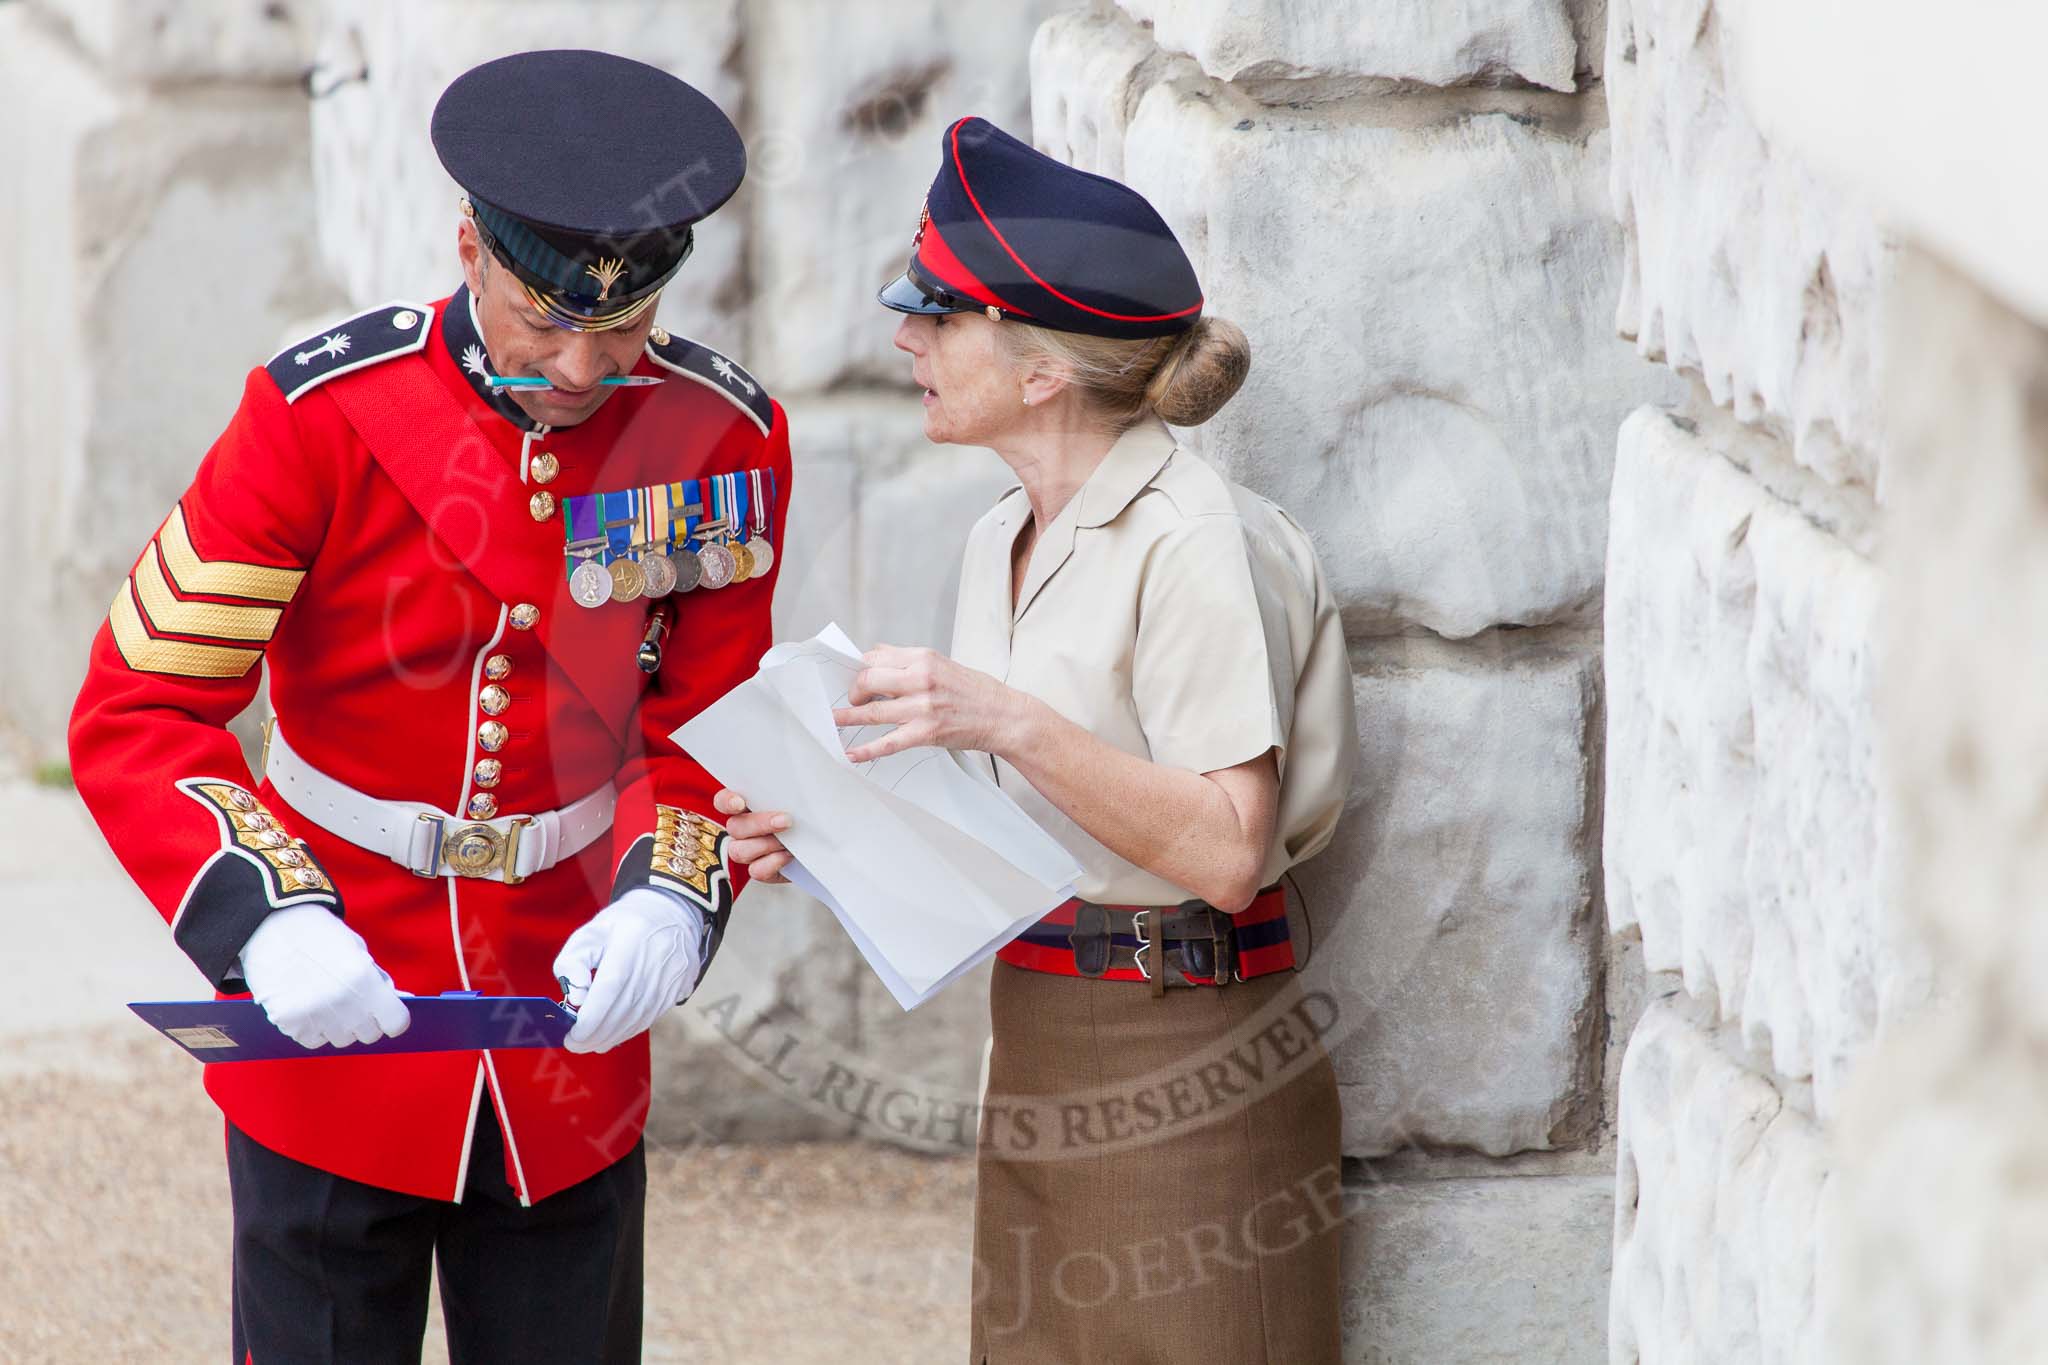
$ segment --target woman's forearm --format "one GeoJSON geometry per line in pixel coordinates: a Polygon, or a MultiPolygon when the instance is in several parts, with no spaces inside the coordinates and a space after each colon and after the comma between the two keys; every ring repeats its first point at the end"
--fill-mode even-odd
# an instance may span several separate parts
{"type": "Polygon", "coordinates": [[[1108,745],[1035,698],[1019,693],[1015,716],[1004,730],[997,756],[1012,765],[1045,798],[1110,851],[1227,912],[1243,909],[1255,894],[1271,830],[1270,799],[1262,820],[1258,811],[1243,813],[1221,784],[1204,775],[1151,762],[1108,745]]]}

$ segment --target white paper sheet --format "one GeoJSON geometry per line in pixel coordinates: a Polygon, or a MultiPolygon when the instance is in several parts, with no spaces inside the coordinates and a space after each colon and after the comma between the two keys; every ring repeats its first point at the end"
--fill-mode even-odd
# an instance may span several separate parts
{"type": "Polygon", "coordinates": [[[766,654],[756,675],[707,708],[670,736],[725,785],[746,795],[753,809],[788,811],[793,827],[780,836],[796,860],[785,875],[831,909],[870,965],[906,1011],[928,999],[1071,896],[1081,866],[990,781],[973,773],[947,751],[921,747],[857,765],[844,752],[886,728],[841,732],[832,719],[863,666],[860,649],[833,624],[810,640],[779,645],[766,654]]]}

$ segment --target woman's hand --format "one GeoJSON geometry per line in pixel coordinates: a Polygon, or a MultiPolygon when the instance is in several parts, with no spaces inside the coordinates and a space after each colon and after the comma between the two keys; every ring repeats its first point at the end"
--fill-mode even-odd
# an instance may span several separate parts
{"type": "Polygon", "coordinates": [[[1012,739],[1027,719],[1032,699],[984,673],[968,668],[931,649],[880,645],[862,655],[867,667],[858,675],[848,694],[849,706],[835,710],[835,723],[842,728],[894,725],[890,732],[847,750],[847,757],[858,764],[919,746],[977,750],[995,755],[1010,751],[1012,739]]]}
{"type": "Polygon", "coordinates": [[[721,789],[714,797],[714,808],[726,817],[727,854],[731,861],[746,866],[753,880],[774,884],[785,884],[787,879],[780,872],[793,858],[778,836],[791,825],[788,815],[782,812],[751,812],[742,794],[730,789],[721,789]]]}

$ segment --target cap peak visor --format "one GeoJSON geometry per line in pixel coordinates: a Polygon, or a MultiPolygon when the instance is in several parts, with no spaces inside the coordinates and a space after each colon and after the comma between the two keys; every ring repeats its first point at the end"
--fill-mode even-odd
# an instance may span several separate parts
{"type": "Polygon", "coordinates": [[[899,312],[918,315],[932,315],[983,311],[984,305],[973,299],[949,289],[918,268],[914,260],[904,272],[879,290],[876,297],[883,306],[899,312]]]}

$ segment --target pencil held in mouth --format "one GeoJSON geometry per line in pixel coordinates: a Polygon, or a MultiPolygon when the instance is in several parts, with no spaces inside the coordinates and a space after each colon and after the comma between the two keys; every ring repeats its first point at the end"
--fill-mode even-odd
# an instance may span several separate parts
{"type": "MultiPolygon", "coordinates": [[[[550,379],[539,376],[489,376],[487,382],[492,389],[515,388],[533,390],[551,390],[555,387],[550,379]]],[[[665,382],[662,376],[627,375],[608,377],[599,381],[599,386],[618,387],[639,387],[657,385],[665,382]]]]}

